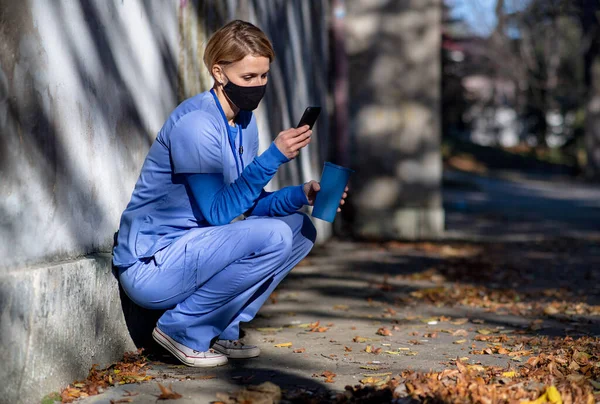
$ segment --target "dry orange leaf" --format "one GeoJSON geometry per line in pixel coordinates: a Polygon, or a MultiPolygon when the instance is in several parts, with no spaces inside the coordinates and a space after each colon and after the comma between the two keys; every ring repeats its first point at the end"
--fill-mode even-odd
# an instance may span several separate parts
{"type": "Polygon", "coordinates": [[[303,353],[307,350],[304,348],[300,348],[293,350],[293,353],[303,353]]]}
{"type": "Polygon", "coordinates": [[[173,391],[172,388],[172,384],[168,387],[166,387],[161,384],[157,382],[158,385],[161,391],[161,393],[157,398],[158,400],[162,400],[177,399],[182,398],[182,395],[173,391]]]}
{"type": "Polygon", "coordinates": [[[320,327],[320,321],[318,321],[309,325],[309,332],[316,332],[320,333],[325,332],[330,328],[328,327],[320,327]]]}
{"type": "Polygon", "coordinates": [[[326,371],[322,373],[321,376],[325,377],[325,383],[333,383],[335,382],[334,379],[337,375],[334,373],[330,371],[326,371]]]}
{"type": "Polygon", "coordinates": [[[390,330],[384,327],[382,327],[377,330],[376,334],[384,336],[392,336],[392,334],[390,330]]]}
{"type": "Polygon", "coordinates": [[[352,352],[352,348],[347,346],[344,346],[345,353],[346,352],[352,352]]]}

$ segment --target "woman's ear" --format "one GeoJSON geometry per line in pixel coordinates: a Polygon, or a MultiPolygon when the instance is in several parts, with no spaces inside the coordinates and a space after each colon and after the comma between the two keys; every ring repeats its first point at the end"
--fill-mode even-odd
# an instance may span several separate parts
{"type": "Polygon", "coordinates": [[[222,67],[216,64],[212,66],[212,73],[213,77],[218,84],[220,85],[224,85],[225,83],[225,79],[222,67]]]}

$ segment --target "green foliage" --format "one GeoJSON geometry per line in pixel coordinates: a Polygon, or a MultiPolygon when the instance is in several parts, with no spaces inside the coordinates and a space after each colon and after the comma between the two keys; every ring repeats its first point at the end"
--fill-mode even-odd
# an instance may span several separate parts
{"type": "Polygon", "coordinates": [[[59,403],[62,402],[61,395],[57,392],[52,392],[43,397],[41,401],[41,404],[53,404],[57,402],[59,403]]]}

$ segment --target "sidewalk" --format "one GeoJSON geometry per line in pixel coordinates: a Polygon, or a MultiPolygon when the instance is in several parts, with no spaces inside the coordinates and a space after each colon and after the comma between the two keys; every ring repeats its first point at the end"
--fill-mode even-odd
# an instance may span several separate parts
{"type": "MultiPolygon", "coordinates": [[[[486,397],[492,390],[512,398],[533,399],[554,393],[548,388],[555,386],[563,397],[571,395],[572,400],[600,400],[593,392],[600,388],[600,368],[600,240],[594,231],[578,226],[578,238],[564,238],[553,232],[547,238],[528,241],[486,237],[471,233],[467,225],[454,231],[454,239],[473,238],[479,242],[456,241],[433,243],[358,243],[335,241],[318,248],[292,272],[253,321],[245,327],[247,342],[259,345],[263,353],[259,358],[233,362],[221,368],[197,369],[182,366],[166,354],[152,357],[147,372],[155,380],[110,388],[102,394],[79,401],[86,404],[115,402],[154,403],[160,393],[157,381],[183,396],[176,403],[203,403],[225,401],[228,394],[268,381],[280,387],[287,402],[335,402],[336,394],[344,391],[345,386],[389,386],[399,396],[442,397],[486,397]]],[[[448,212],[452,221],[465,212],[450,206],[448,212]]],[[[269,393],[253,393],[265,399],[247,402],[271,402],[269,393]]],[[[516,224],[503,217],[496,229],[516,224]]],[[[455,202],[460,196],[457,190],[452,190],[455,202]]],[[[380,398],[370,402],[385,402],[380,398]]]]}

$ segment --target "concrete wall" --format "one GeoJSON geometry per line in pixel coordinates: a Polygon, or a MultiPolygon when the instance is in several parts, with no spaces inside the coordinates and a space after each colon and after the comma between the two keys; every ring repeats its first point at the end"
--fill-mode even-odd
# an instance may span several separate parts
{"type": "MultiPolygon", "coordinates": [[[[273,40],[277,53],[267,97],[258,112],[263,149],[281,129],[294,125],[306,105],[327,103],[327,1],[303,2],[291,1],[81,0],[0,0],[0,237],[0,380],[0,401],[30,403],[84,375],[94,362],[104,366],[134,347],[115,278],[111,272],[109,251],[119,218],[128,201],[147,150],[166,117],[182,98],[207,89],[211,83],[200,61],[206,37],[223,22],[235,17],[246,18],[264,28],[273,40]]],[[[326,145],[327,116],[320,117],[316,143],[273,182],[272,188],[319,177],[321,162],[319,143],[326,145]]]]}
{"type": "Polygon", "coordinates": [[[371,238],[435,238],[443,234],[444,216],[441,204],[440,186],[442,171],[440,148],[440,127],[441,73],[440,48],[441,0],[416,0],[394,1],[353,0],[347,2],[346,43],[350,69],[350,104],[352,152],[353,167],[357,172],[353,179],[353,231],[359,236],[371,238]]]}

